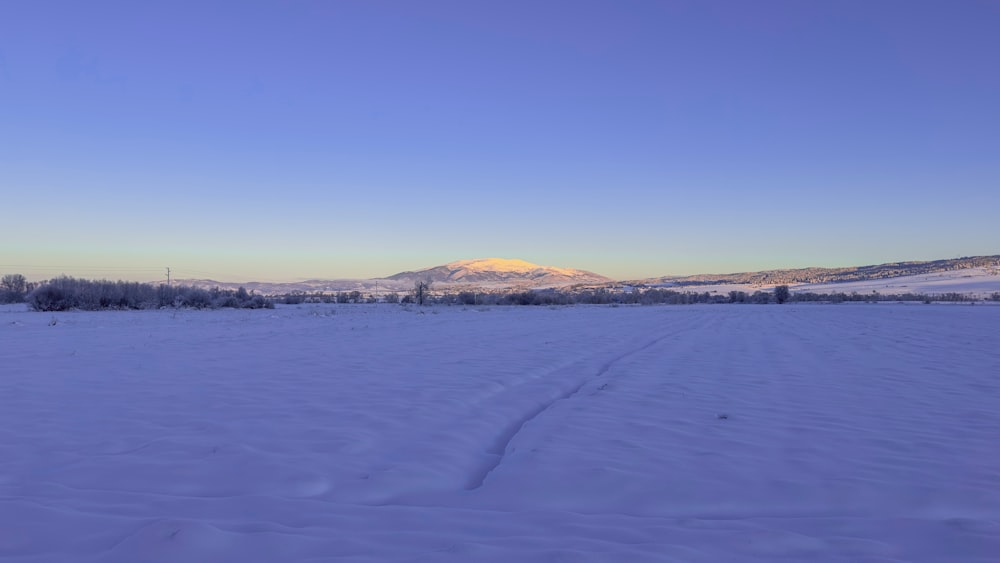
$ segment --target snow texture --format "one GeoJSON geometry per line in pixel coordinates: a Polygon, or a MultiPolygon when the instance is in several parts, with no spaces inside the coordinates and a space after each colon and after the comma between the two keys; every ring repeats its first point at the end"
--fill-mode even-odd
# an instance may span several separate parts
{"type": "Polygon", "coordinates": [[[0,309],[0,560],[11,563],[74,562],[430,561],[925,562],[999,561],[1000,549],[1000,306],[851,304],[842,305],[520,308],[421,308],[302,305],[263,310],[29,313],[21,306],[0,309]]]}

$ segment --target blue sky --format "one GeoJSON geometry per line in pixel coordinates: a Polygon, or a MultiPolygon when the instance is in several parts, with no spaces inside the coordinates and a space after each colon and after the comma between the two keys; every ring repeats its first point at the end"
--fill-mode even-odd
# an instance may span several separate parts
{"type": "Polygon", "coordinates": [[[788,267],[849,265],[1000,253],[1000,3],[985,1],[832,1],[828,2],[594,1],[53,2],[43,0],[0,4],[0,273],[162,280],[167,265],[179,276],[241,281],[380,276],[461,259],[496,256],[591,270],[617,278],[788,267]]]}

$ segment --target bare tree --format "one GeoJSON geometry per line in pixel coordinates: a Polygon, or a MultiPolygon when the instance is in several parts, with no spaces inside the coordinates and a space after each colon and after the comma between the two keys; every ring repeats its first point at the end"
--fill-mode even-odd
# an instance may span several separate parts
{"type": "Polygon", "coordinates": [[[774,294],[775,300],[778,304],[782,304],[786,302],[790,297],[790,291],[788,285],[779,285],[774,288],[774,294]]]}
{"type": "Polygon", "coordinates": [[[18,293],[22,293],[25,291],[27,282],[24,276],[20,274],[6,274],[0,281],[0,286],[3,290],[18,293]]]}
{"type": "Polygon", "coordinates": [[[28,285],[24,276],[20,274],[9,274],[3,276],[0,280],[0,302],[22,302],[28,290],[28,285]]]}
{"type": "Polygon", "coordinates": [[[414,285],[414,297],[418,305],[424,305],[429,296],[429,292],[432,282],[428,279],[416,281],[414,285]]]}

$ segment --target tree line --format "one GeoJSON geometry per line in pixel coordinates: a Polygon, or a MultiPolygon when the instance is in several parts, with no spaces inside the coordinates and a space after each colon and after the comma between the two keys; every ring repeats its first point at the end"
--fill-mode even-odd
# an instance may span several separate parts
{"type": "Polygon", "coordinates": [[[236,290],[208,289],[185,286],[136,282],[80,279],[64,276],[35,284],[27,283],[22,275],[16,274],[0,277],[0,300],[4,303],[27,303],[29,307],[37,311],[124,309],[190,308],[203,309],[226,308],[274,308],[273,301],[263,296],[251,293],[242,287],[236,290]]]}
{"type": "MultiPolygon", "coordinates": [[[[727,294],[687,291],[659,288],[637,288],[627,291],[604,288],[588,288],[488,291],[432,291],[430,285],[425,282],[401,297],[397,292],[377,296],[356,291],[323,294],[298,292],[279,298],[279,302],[291,304],[308,303],[378,303],[427,304],[472,306],[483,305],[515,306],[572,305],[578,304],[597,305],[654,305],[717,304],[771,304],[821,302],[835,303],[854,302],[974,302],[982,299],[959,293],[934,294],[861,293],[792,293],[787,285],[776,286],[770,291],[731,291],[727,294]]],[[[1000,301],[1000,291],[988,297],[994,301],[1000,301]]]]}
{"type": "MultiPolygon", "coordinates": [[[[732,291],[722,294],[650,287],[638,287],[627,290],[608,288],[580,288],[492,291],[433,291],[430,281],[417,282],[411,291],[403,294],[392,292],[377,295],[358,291],[313,294],[298,292],[268,298],[241,288],[234,290],[136,282],[80,279],[65,276],[42,282],[28,282],[21,274],[9,274],[0,278],[0,303],[27,303],[32,309],[41,311],[120,309],[193,308],[200,309],[223,308],[273,308],[275,303],[293,304],[310,303],[371,304],[376,303],[481,306],[639,305],[734,304],[881,302],[975,302],[981,299],[958,293],[928,295],[913,293],[792,293],[786,285],[778,285],[771,291],[732,291]]],[[[995,292],[988,299],[1000,302],[1000,292],[995,292]]]]}

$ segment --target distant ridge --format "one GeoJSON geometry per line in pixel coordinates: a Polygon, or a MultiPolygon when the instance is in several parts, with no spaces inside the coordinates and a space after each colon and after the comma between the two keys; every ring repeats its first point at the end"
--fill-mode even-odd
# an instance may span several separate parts
{"type": "Polygon", "coordinates": [[[728,274],[707,274],[684,276],[667,276],[619,282],[589,271],[538,265],[518,259],[490,258],[458,261],[419,270],[401,272],[384,278],[356,279],[311,280],[287,283],[254,282],[236,283],[202,279],[178,279],[175,283],[200,287],[230,289],[241,287],[266,295],[274,295],[300,292],[304,293],[354,291],[370,294],[376,292],[404,292],[412,290],[414,282],[428,280],[438,289],[457,290],[473,289],[494,290],[514,289],[521,290],[577,286],[608,287],[623,283],[635,286],[666,286],[696,290],[699,286],[720,285],[771,286],[781,284],[830,284],[881,280],[964,270],[980,270],[991,279],[996,275],[1000,279],[1000,254],[928,261],[899,262],[855,267],[782,269],[728,274]]]}
{"type": "Polygon", "coordinates": [[[470,260],[462,260],[443,265],[415,271],[401,272],[388,277],[387,280],[402,281],[428,280],[437,285],[469,285],[503,287],[559,287],[582,284],[604,284],[613,282],[612,279],[587,271],[577,269],[542,266],[518,259],[492,258],[470,260]]]}
{"type": "Polygon", "coordinates": [[[898,262],[854,267],[782,269],[728,274],[706,274],[686,276],[669,276],[632,281],[633,284],[652,285],[670,284],[675,286],[718,284],[761,285],[834,283],[875,280],[976,268],[980,268],[1000,274],[1000,255],[991,255],[927,261],[898,262]]]}
{"type": "Polygon", "coordinates": [[[359,291],[369,294],[376,291],[401,292],[411,290],[416,281],[430,281],[437,289],[456,289],[477,288],[493,290],[512,289],[533,289],[563,287],[575,285],[613,285],[614,280],[591,272],[577,269],[538,265],[520,259],[486,258],[452,262],[448,264],[412,271],[401,272],[384,278],[360,279],[311,280],[285,283],[257,282],[234,283],[205,279],[179,279],[176,283],[207,288],[235,289],[241,287],[267,295],[273,295],[300,292],[309,293],[322,292],[359,291]]]}

